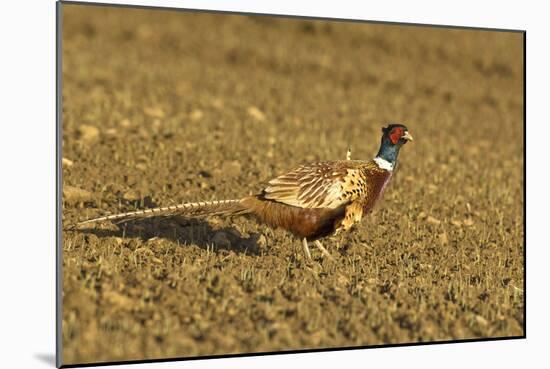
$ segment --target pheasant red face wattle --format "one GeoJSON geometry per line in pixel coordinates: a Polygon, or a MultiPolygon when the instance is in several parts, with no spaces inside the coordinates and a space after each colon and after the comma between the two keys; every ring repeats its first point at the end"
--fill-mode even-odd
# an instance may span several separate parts
{"type": "Polygon", "coordinates": [[[397,127],[393,129],[392,130],[389,135],[390,140],[394,145],[398,143],[400,139],[404,136],[404,129],[401,127],[397,127]]]}

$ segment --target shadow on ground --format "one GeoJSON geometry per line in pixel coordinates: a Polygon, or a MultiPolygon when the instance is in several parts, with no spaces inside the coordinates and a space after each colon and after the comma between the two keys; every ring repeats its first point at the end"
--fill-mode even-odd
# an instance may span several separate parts
{"type": "Polygon", "coordinates": [[[110,229],[92,227],[75,230],[82,234],[92,234],[101,239],[109,237],[128,238],[138,238],[143,241],[159,238],[185,245],[196,245],[202,249],[217,252],[222,250],[233,251],[238,254],[246,253],[248,255],[258,256],[263,237],[260,233],[253,233],[248,236],[243,235],[234,227],[225,227],[216,229],[204,219],[189,219],[177,217],[158,217],[134,220],[117,224],[110,229]]]}

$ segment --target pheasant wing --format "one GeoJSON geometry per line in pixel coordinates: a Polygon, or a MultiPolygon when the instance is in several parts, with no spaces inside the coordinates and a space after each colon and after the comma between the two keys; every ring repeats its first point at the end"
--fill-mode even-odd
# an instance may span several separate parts
{"type": "Polygon", "coordinates": [[[359,161],[336,161],[315,163],[301,166],[268,182],[267,186],[263,192],[264,198],[290,205],[305,208],[336,208],[349,203],[360,196],[359,186],[362,181],[359,168],[359,161]]]}

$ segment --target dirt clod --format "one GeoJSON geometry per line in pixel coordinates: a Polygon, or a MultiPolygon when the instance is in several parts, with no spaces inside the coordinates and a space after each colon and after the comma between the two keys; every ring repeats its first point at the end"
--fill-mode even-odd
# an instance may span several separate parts
{"type": "Polygon", "coordinates": [[[441,221],[438,219],[432,216],[428,216],[426,219],[426,223],[427,222],[431,224],[437,225],[441,224],[441,221]]]}
{"type": "Polygon", "coordinates": [[[143,110],[144,114],[145,114],[150,117],[157,118],[164,118],[165,116],[165,112],[159,107],[155,107],[152,106],[148,107],[144,107],[143,110]]]}
{"type": "Polygon", "coordinates": [[[93,200],[93,194],[89,191],[74,186],[64,185],[62,191],[63,200],[66,204],[73,205],[80,203],[89,202],[93,200]]]}
{"type": "Polygon", "coordinates": [[[266,118],[264,112],[263,112],[258,108],[254,106],[250,106],[247,110],[248,115],[260,122],[266,121],[265,120],[266,118]]]}
{"type": "Polygon", "coordinates": [[[122,197],[123,199],[129,201],[137,201],[141,198],[139,194],[136,190],[131,189],[127,191],[122,195],[122,197]]]}
{"type": "Polygon", "coordinates": [[[66,158],[62,158],[62,167],[67,168],[71,167],[74,163],[72,160],[66,158]]]}
{"type": "Polygon", "coordinates": [[[226,176],[237,176],[241,173],[242,167],[241,163],[238,161],[232,161],[228,162],[224,162],[221,169],[222,174],[226,176]]]}
{"type": "Polygon", "coordinates": [[[96,127],[91,125],[85,124],[80,124],[77,129],[78,137],[79,139],[85,142],[90,142],[94,141],[98,139],[100,134],[100,130],[96,127]]]}

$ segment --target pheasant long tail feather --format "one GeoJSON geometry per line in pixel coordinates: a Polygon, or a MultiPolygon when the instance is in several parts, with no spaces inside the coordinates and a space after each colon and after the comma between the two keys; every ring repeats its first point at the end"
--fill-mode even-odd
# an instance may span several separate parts
{"type": "Polygon", "coordinates": [[[249,212],[248,208],[242,204],[242,200],[221,200],[187,203],[164,207],[146,209],[111,215],[90,219],[77,223],[76,226],[102,221],[121,221],[123,222],[135,219],[162,216],[180,215],[184,216],[195,217],[210,215],[220,215],[243,214],[249,212]]]}

